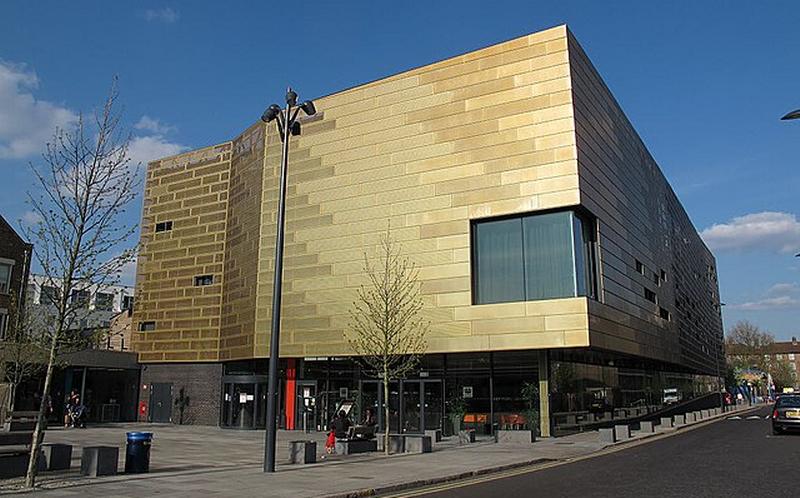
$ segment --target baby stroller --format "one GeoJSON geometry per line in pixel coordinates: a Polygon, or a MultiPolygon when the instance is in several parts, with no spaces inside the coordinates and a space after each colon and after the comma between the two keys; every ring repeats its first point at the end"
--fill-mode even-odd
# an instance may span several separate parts
{"type": "Polygon", "coordinates": [[[87,410],[85,405],[74,405],[69,408],[69,415],[72,428],[86,428],[86,420],[87,410]]]}

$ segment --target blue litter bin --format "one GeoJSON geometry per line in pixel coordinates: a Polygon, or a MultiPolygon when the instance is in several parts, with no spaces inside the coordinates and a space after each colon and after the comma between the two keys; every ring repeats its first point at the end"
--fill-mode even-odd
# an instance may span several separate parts
{"type": "Polygon", "coordinates": [[[149,473],[150,451],[153,433],[147,432],[127,432],[127,438],[125,468],[125,473],[149,473]]]}

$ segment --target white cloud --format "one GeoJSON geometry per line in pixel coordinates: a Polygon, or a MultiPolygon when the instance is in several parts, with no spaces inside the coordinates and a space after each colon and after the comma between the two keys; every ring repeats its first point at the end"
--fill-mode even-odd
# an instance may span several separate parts
{"type": "Polygon", "coordinates": [[[140,119],[134,126],[135,129],[146,131],[158,134],[167,134],[176,131],[176,127],[161,122],[160,120],[143,115],[140,119]]]}
{"type": "Polygon", "coordinates": [[[39,81],[35,73],[26,69],[25,65],[21,65],[0,61],[0,159],[16,159],[28,157],[42,152],[47,141],[51,139],[54,131],[57,127],[66,128],[77,120],[77,115],[71,109],[43,100],[37,100],[32,93],[38,87],[39,81]]]}
{"type": "Polygon", "coordinates": [[[701,236],[712,249],[723,250],[763,250],[787,253],[797,251],[800,247],[800,222],[794,214],[783,212],[772,212],[766,211],[733,218],[727,223],[715,224],[701,232],[701,236]]]}
{"type": "Polygon", "coordinates": [[[166,139],[161,135],[153,135],[151,136],[139,136],[133,137],[130,143],[128,154],[131,160],[132,166],[140,162],[145,167],[148,162],[180,153],[188,149],[188,147],[178,143],[172,142],[166,139]]]}
{"type": "Polygon", "coordinates": [[[160,9],[147,9],[144,13],[144,17],[147,21],[152,22],[173,23],[178,21],[179,17],[179,13],[171,8],[167,7],[160,9]]]}
{"type": "Polygon", "coordinates": [[[730,305],[730,308],[741,310],[756,311],[782,309],[800,308],[800,286],[796,283],[777,283],[769,288],[766,292],[763,298],[752,301],[730,305]]]}
{"type": "Polygon", "coordinates": [[[26,224],[30,226],[38,223],[42,220],[42,216],[36,211],[29,210],[22,214],[21,220],[26,224]]]}

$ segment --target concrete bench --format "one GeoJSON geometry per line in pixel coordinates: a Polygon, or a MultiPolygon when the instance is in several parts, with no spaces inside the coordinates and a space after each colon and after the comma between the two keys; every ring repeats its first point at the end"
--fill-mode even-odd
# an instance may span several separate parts
{"type": "Polygon", "coordinates": [[[685,423],[688,424],[696,422],[696,414],[693,412],[689,412],[684,415],[685,419],[685,423]]]}
{"type": "Polygon", "coordinates": [[[707,419],[711,417],[711,415],[712,415],[710,410],[706,409],[707,410],[701,410],[701,415],[703,419],[707,419]]]}
{"type": "Polygon", "coordinates": [[[46,469],[51,471],[58,470],[69,470],[71,466],[72,452],[72,445],[64,444],[44,444],[42,447],[45,461],[46,469]]]}
{"type": "Polygon", "coordinates": [[[615,437],[617,441],[622,441],[630,439],[631,435],[629,426],[624,424],[614,425],[614,431],[615,437]]]}
{"type": "Polygon", "coordinates": [[[475,432],[474,428],[469,430],[463,430],[459,431],[459,444],[465,444],[474,443],[476,440],[475,436],[475,432]]]}
{"type": "MultiPolygon", "coordinates": [[[[316,462],[316,442],[308,440],[299,440],[297,441],[291,441],[289,447],[289,461],[293,464],[310,464],[316,462]]],[[[338,452],[338,440],[337,442],[337,454],[338,452]]]]}
{"type": "MultiPolygon", "coordinates": [[[[404,436],[400,434],[390,434],[388,443],[389,445],[389,453],[404,453],[404,436]]],[[[378,451],[384,451],[384,437],[381,435],[377,437],[377,445],[378,451]]]]}
{"type": "MultiPolygon", "coordinates": [[[[337,440],[335,447],[336,453],[346,455],[378,451],[378,441],[374,439],[351,439],[347,440],[337,440]]],[[[391,447],[391,435],[390,438],[390,449],[391,447]]]]}
{"type": "Polygon", "coordinates": [[[94,477],[117,474],[119,453],[119,448],[112,446],[92,446],[83,448],[81,463],[81,475],[86,476],[94,477]]]}
{"type": "Polygon", "coordinates": [[[656,424],[652,421],[642,421],[640,424],[640,432],[645,433],[651,433],[655,432],[655,430],[656,424]]]}
{"type": "Polygon", "coordinates": [[[661,417],[659,427],[662,428],[672,428],[673,426],[673,421],[672,417],[661,417]]]}
{"type": "Polygon", "coordinates": [[[430,436],[424,435],[410,435],[408,434],[404,436],[404,453],[430,453],[432,450],[432,441],[430,436]]]}
{"type": "Polygon", "coordinates": [[[686,420],[686,416],[682,414],[680,415],[675,415],[674,418],[674,425],[677,426],[686,425],[687,421],[686,420]]]}
{"type": "Polygon", "coordinates": [[[614,429],[610,428],[600,428],[598,431],[599,440],[603,443],[616,443],[616,438],[614,429]]]}
{"type": "MultiPolygon", "coordinates": [[[[4,478],[15,477],[20,477],[26,475],[30,452],[30,447],[33,436],[33,430],[28,431],[4,431],[0,432],[0,477],[4,478]]],[[[45,461],[41,451],[38,463],[39,470],[45,470],[44,465],[45,461]]],[[[44,434],[40,434],[40,442],[44,434]]]]}
{"type": "Polygon", "coordinates": [[[441,429],[436,429],[434,430],[425,430],[425,435],[430,436],[433,443],[441,442],[442,440],[442,433],[441,429]]]}

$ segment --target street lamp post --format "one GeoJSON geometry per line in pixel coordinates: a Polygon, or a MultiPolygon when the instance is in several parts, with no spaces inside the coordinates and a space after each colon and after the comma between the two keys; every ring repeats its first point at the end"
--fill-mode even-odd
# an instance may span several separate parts
{"type": "Polygon", "coordinates": [[[282,143],[282,150],[277,219],[277,227],[275,257],[270,348],[266,423],[264,472],[275,472],[275,466],[277,418],[276,409],[277,402],[280,323],[284,242],[285,200],[287,187],[287,171],[290,136],[300,135],[301,127],[297,119],[300,110],[310,117],[317,112],[312,101],[306,101],[297,106],[298,95],[289,87],[286,94],[286,106],[282,109],[276,104],[270,105],[261,116],[261,120],[266,123],[275,121],[282,143]]]}

